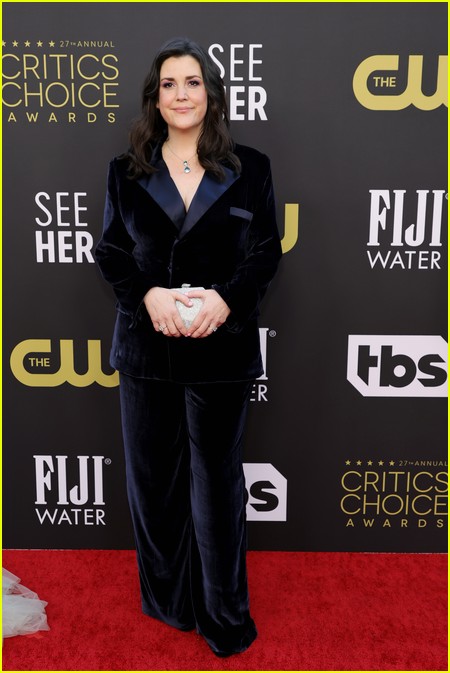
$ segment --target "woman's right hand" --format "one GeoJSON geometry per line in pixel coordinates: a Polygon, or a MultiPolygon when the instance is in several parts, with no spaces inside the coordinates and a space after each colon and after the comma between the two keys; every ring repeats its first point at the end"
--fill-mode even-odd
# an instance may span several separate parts
{"type": "Polygon", "coordinates": [[[178,300],[187,306],[192,306],[193,302],[184,294],[166,288],[158,287],[152,287],[146,294],[143,300],[155,330],[169,337],[175,337],[186,336],[188,331],[179,313],[175,302],[178,300]]]}

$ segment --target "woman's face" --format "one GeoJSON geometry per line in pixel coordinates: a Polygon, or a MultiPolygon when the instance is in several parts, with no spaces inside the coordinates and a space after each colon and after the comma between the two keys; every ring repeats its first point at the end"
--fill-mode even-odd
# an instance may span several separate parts
{"type": "Polygon", "coordinates": [[[207,95],[200,65],[196,59],[191,56],[186,55],[178,57],[171,57],[165,60],[161,66],[159,92],[157,107],[170,130],[190,131],[196,129],[200,133],[203,122],[207,109],[207,95]]]}

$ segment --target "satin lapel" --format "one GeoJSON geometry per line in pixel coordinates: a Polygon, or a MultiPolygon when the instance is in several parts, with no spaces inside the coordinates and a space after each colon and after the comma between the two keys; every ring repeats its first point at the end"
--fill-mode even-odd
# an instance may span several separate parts
{"type": "Polygon", "coordinates": [[[179,235],[181,239],[189,232],[206,212],[230,187],[238,178],[239,176],[230,169],[224,167],[226,176],[224,182],[219,182],[207,173],[206,171],[191,203],[179,235]]]}
{"type": "Polygon", "coordinates": [[[178,229],[180,230],[185,219],[185,209],[183,201],[176,187],[167,170],[159,170],[151,175],[147,175],[140,178],[137,181],[157,203],[163,210],[178,229]]]}

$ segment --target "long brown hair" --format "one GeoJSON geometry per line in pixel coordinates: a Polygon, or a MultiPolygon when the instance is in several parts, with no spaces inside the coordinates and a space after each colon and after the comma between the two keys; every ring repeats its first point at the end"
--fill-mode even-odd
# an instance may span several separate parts
{"type": "Polygon", "coordinates": [[[175,38],[162,46],[155,58],[143,86],[141,115],[132,124],[130,132],[130,148],[127,154],[129,161],[129,173],[131,178],[138,178],[144,173],[149,174],[157,170],[149,164],[154,147],[167,138],[167,125],[157,107],[160,82],[160,70],[164,61],[171,57],[191,56],[197,60],[200,66],[208,98],[207,110],[198,142],[198,159],[203,168],[212,172],[220,181],[226,177],[221,162],[239,173],[241,167],[239,159],[233,152],[234,144],[229,131],[229,119],[224,86],[218,68],[204,48],[187,38],[175,38]]]}

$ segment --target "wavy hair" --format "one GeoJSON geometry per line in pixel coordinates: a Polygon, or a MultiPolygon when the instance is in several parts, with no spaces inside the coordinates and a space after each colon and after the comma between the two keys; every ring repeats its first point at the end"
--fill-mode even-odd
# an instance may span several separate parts
{"type": "Polygon", "coordinates": [[[191,56],[196,59],[200,66],[207,95],[207,109],[197,146],[199,163],[207,170],[211,171],[219,180],[224,180],[225,174],[222,163],[240,173],[241,166],[239,159],[233,152],[234,144],[229,131],[229,118],[224,86],[219,69],[204,48],[187,38],[175,38],[164,44],[156,55],[143,86],[141,115],[133,122],[130,131],[130,147],[127,154],[129,161],[129,176],[135,179],[144,174],[153,173],[156,169],[149,164],[154,147],[165,140],[168,135],[167,125],[157,107],[159,92],[161,67],[164,61],[171,57],[191,56]]]}

